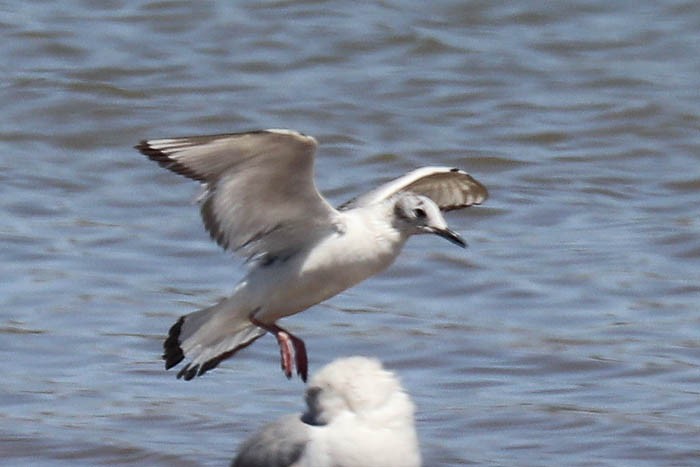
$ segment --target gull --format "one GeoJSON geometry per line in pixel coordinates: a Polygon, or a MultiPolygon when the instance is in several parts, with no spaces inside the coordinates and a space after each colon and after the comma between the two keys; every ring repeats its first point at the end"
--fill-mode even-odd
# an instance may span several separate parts
{"type": "Polygon", "coordinates": [[[291,130],[271,129],[241,133],[145,140],[135,146],[140,152],[167,169],[202,183],[203,192],[199,199],[204,226],[220,246],[245,258],[249,270],[230,296],[207,308],[182,316],[171,328],[163,346],[166,370],[189,358],[177,376],[188,380],[203,374],[268,332],[276,337],[280,349],[281,367],[288,379],[294,369],[305,382],[308,374],[308,359],[304,341],[276,324],[278,320],[305,310],[386,269],[396,258],[409,237],[415,234],[435,234],[461,247],[467,246],[464,240],[448,226],[441,212],[482,203],[488,196],[486,188],[463,170],[446,167],[422,167],[334,208],[317,190],[312,173],[317,141],[312,137],[291,130]]]}
{"type": "Polygon", "coordinates": [[[384,369],[378,360],[357,356],[334,360],[316,373],[308,384],[305,394],[307,409],[303,415],[289,415],[269,424],[243,443],[230,467],[257,467],[262,466],[293,467],[418,467],[422,463],[414,421],[414,405],[393,373],[384,369]]]}

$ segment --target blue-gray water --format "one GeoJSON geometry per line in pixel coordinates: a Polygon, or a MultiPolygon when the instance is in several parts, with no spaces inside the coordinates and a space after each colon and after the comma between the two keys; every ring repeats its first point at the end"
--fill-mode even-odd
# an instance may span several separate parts
{"type": "Polygon", "coordinates": [[[11,2],[0,7],[0,243],[0,465],[225,465],[243,439],[265,422],[302,408],[302,382],[282,377],[275,340],[267,336],[201,379],[184,383],[162,368],[161,342],[176,317],[227,295],[242,272],[241,264],[209,240],[197,217],[195,184],[161,169],[131,148],[139,139],[276,127],[296,129],[318,137],[317,184],[336,203],[423,164],[459,166],[471,172],[492,191],[486,205],[449,214],[449,223],[466,237],[471,247],[464,251],[438,238],[414,238],[390,271],[283,323],[307,341],[312,372],[336,357],[357,354],[377,356],[398,373],[418,404],[417,422],[426,466],[635,466],[700,465],[700,6],[696,1],[468,2],[454,0],[361,2],[323,1],[243,2],[125,1],[11,2]]]}

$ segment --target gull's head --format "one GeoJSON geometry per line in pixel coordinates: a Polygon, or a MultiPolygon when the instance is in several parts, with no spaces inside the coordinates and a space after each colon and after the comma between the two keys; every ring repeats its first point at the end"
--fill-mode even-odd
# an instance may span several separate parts
{"type": "Polygon", "coordinates": [[[399,419],[404,420],[413,418],[413,404],[403,389],[397,377],[391,372],[384,369],[378,360],[357,356],[338,359],[322,368],[310,381],[306,391],[306,401],[308,409],[303,418],[306,423],[317,425],[325,425],[342,416],[351,414],[361,417],[399,419]]]}
{"type": "Polygon", "coordinates": [[[396,225],[399,229],[410,234],[435,234],[461,247],[466,247],[466,243],[459,234],[449,228],[437,204],[428,197],[411,193],[402,193],[394,200],[394,213],[396,225]]]}

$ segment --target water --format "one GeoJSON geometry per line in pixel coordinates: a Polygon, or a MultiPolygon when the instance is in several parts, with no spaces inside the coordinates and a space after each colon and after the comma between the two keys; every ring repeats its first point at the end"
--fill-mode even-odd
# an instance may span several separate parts
{"type": "Polygon", "coordinates": [[[426,465],[553,466],[700,465],[700,201],[700,7],[693,1],[516,3],[439,1],[345,3],[338,1],[266,2],[23,2],[1,7],[0,221],[0,354],[4,369],[0,387],[0,451],[3,465],[225,465],[243,440],[263,423],[302,408],[302,382],[282,377],[275,341],[267,336],[202,379],[184,383],[163,370],[159,357],[164,334],[177,317],[226,295],[243,272],[240,264],[206,238],[194,203],[196,184],[164,171],[131,149],[142,138],[288,127],[316,136],[321,144],[317,165],[319,186],[335,204],[422,164],[464,167],[489,187],[492,196],[484,206],[450,214],[448,220],[472,245],[465,252],[437,238],[415,238],[388,272],[283,323],[307,341],[312,372],[336,357],[357,354],[377,356],[398,373],[418,404],[417,423],[426,465]]]}

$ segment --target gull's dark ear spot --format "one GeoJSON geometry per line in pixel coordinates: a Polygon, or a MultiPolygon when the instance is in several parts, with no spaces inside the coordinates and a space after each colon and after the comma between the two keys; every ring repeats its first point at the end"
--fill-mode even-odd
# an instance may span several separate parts
{"type": "Polygon", "coordinates": [[[409,216],[408,215],[405,211],[400,201],[397,201],[394,206],[394,215],[395,215],[397,219],[408,220],[409,220],[409,216]]]}
{"type": "Polygon", "coordinates": [[[413,210],[413,214],[414,214],[416,218],[421,219],[425,219],[427,215],[424,209],[420,208],[417,208],[413,210]]]}

